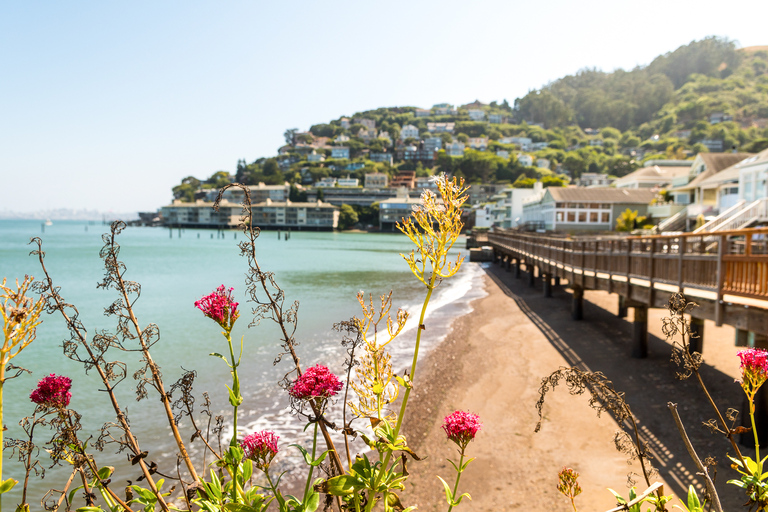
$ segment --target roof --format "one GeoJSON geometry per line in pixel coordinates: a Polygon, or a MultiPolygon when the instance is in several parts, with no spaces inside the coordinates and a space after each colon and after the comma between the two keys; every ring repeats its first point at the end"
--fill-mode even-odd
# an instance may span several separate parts
{"type": "Polygon", "coordinates": [[[644,167],[636,170],[616,180],[617,183],[630,182],[634,180],[647,181],[651,180],[664,181],[670,181],[675,178],[680,176],[687,175],[690,171],[690,166],[664,166],[654,165],[652,166],[644,167]]]}
{"type": "Polygon", "coordinates": [[[698,155],[704,162],[708,171],[715,171],[712,173],[717,173],[749,157],[753,155],[752,153],[699,153],[698,155]]]}
{"type": "Polygon", "coordinates": [[[556,202],[587,202],[620,204],[625,203],[630,203],[649,204],[654,198],[656,194],[649,189],[633,189],[606,187],[589,188],[579,187],[548,187],[546,189],[556,202]]]}
{"type": "Polygon", "coordinates": [[[737,182],[739,179],[740,171],[744,168],[754,165],[759,165],[768,162],[768,149],[757,154],[741,160],[735,164],[699,182],[698,186],[702,188],[715,188],[724,183],[729,182],[737,182]]]}
{"type": "Polygon", "coordinates": [[[699,174],[692,180],[688,184],[673,188],[673,190],[680,191],[693,189],[698,187],[710,178],[729,167],[730,167],[754,155],[750,153],[699,153],[697,158],[701,158],[707,169],[699,174]]]}

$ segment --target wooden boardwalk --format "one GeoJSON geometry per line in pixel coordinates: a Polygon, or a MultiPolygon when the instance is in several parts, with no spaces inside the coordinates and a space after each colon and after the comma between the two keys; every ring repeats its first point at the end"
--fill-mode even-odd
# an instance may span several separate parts
{"type": "MultiPolygon", "coordinates": [[[[737,343],[768,347],[768,228],[711,233],[624,237],[616,236],[556,236],[497,229],[487,234],[487,244],[493,247],[495,261],[504,264],[519,277],[524,268],[532,287],[541,278],[544,294],[550,294],[553,283],[566,279],[574,295],[572,314],[576,320],[581,318],[581,299],[584,289],[605,290],[620,295],[620,311],[635,307],[635,323],[644,323],[648,308],[665,307],[671,294],[680,291],[700,306],[692,311],[692,329],[703,329],[703,319],[713,320],[717,325],[728,324],[737,328],[737,343]]],[[[636,329],[637,357],[645,356],[645,330],[641,324],[636,329]]]]}

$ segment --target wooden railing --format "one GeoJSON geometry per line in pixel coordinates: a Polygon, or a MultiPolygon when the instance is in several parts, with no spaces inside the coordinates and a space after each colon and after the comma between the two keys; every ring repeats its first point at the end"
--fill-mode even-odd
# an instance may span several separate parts
{"type": "Polygon", "coordinates": [[[768,228],[708,233],[688,233],[670,236],[660,235],[655,236],[561,237],[525,233],[509,230],[495,230],[488,235],[488,241],[497,252],[548,265],[558,265],[576,269],[580,272],[593,272],[608,279],[618,276],[647,280],[651,283],[665,283],[684,288],[696,288],[715,292],[719,301],[726,294],[768,300],[768,228]]]}

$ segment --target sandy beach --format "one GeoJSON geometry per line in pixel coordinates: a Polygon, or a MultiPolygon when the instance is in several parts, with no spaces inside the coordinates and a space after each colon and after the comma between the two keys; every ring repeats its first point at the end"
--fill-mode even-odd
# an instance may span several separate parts
{"type": "MultiPolygon", "coordinates": [[[[443,417],[457,409],[478,413],[485,427],[467,449],[468,456],[476,457],[462,477],[459,492],[469,492],[473,499],[458,506],[460,510],[495,511],[507,510],[570,511],[572,505],[556,489],[558,471],[567,465],[579,472],[583,493],[575,499],[579,511],[606,511],[617,505],[607,487],[628,496],[627,474],[640,469],[615,449],[613,439],[618,425],[607,413],[598,418],[583,396],[570,396],[562,385],[546,398],[542,431],[533,433],[538,418],[535,406],[542,378],[564,365],[603,372],[619,391],[624,391],[660,473],[652,480],[664,482],[664,493],[684,496],[691,482],[701,489],[694,464],[685,450],[666,403],[678,402],[681,416],[700,457],[714,456],[718,463],[717,487],[725,510],[739,509],[745,500],[727,480],[736,477],[725,454],[733,452],[726,438],[711,433],[701,424],[714,416],[696,382],[676,380],[676,366],[670,360],[670,347],[661,333],[662,310],[649,310],[649,356],[645,359],[631,359],[632,309],[628,318],[618,318],[618,297],[604,292],[585,292],[584,321],[573,321],[570,316],[570,292],[564,287],[556,287],[552,298],[544,298],[539,282],[534,289],[498,265],[487,265],[482,281],[489,295],[474,302],[474,312],[455,320],[446,340],[421,361],[404,429],[410,444],[425,460],[411,464],[404,504],[418,506],[420,510],[445,510],[447,506],[437,474],[452,483],[456,474],[446,458],[458,459],[457,447],[447,441],[441,427],[443,417]]],[[[739,372],[733,329],[705,323],[702,374],[721,407],[742,408],[743,392],[733,381],[739,372]]],[[[639,490],[646,487],[641,477],[635,476],[639,490]]]]}

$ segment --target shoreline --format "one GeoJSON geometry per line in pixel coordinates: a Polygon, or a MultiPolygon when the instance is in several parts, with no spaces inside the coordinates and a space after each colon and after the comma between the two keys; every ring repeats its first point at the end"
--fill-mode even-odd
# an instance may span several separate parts
{"type": "MultiPolygon", "coordinates": [[[[637,463],[627,466],[627,457],[615,450],[613,437],[618,425],[607,413],[598,418],[583,396],[570,396],[562,384],[546,396],[541,432],[533,433],[538,418],[535,405],[541,380],[560,367],[575,364],[605,373],[619,391],[623,391],[639,423],[642,437],[647,440],[659,474],[650,480],[664,482],[664,495],[684,496],[689,482],[698,487],[695,468],[666,409],[667,400],[678,401],[685,425],[700,457],[716,456],[720,473],[717,486],[724,509],[734,508],[744,502],[736,487],[725,482],[736,475],[728,466],[729,443],[701,426],[711,416],[694,381],[675,381],[675,367],[670,361],[670,347],[661,334],[660,309],[649,315],[649,358],[640,360],[630,358],[631,321],[617,317],[617,298],[604,292],[586,292],[584,322],[570,320],[570,293],[558,286],[553,298],[545,299],[539,288],[530,288],[499,267],[490,265],[482,278],[487,295],[472,302],[472,312],[455,319],[447,336],[420,361],[416,383],[403,429],[410,446],[424,461],[411,461],[403,501],[406,506],[418,505],[420,510],[443,510],[446,504],[444,492],[436,474],[453,483],[456,473],[445,459],[458,457],[455,445],[447,441],[441,427],[443,417],[458,409],[478,413],[484,427],[467,449],[467,457],[477,457],[462,476],[459,493],[469,492],[474,500],[462,502],[462,510],[502,510],[513,509],[571,511],[571,502],[557,491],[557,472],[565,466],[576,469],[583,492],[575,500],[579,510],[607,510],[617,505],[608,487],[627,497],[627,473],[640,471],[637,463]]],[[[732,384],[738,369],[737,347],[733,346],[732,329],[706,324],[703,375],[718,396],[719,405],[741,406],[741,388],[732,384]]],[[[646,486],[643,477],[636,477],[636,486],[641,492],[646,486]]]]}

